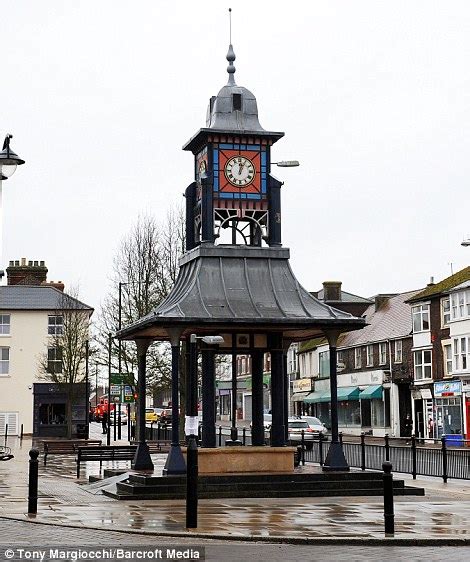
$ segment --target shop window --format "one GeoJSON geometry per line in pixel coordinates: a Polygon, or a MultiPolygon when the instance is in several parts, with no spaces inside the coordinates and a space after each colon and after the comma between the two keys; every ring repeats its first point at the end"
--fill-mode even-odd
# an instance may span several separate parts
{"type": "Polygon", "coordinates": [[[371,423],[373,427],[385,427],[384,402],[382,399],[372,399],[371,402],[371,423]]]}
{"type": "Polygon", "coordinates": [[[66,414],[66,403],[49,404],[41,404],[39,408],[39,416],[40,424],[45,425],[63,425],[67,423],[66,414]]]}
{"type": "Polygon", "coordinates": [[[0,314],[0,335],[9,335],[10,333],[10,315],[6,314],[0,314]]]}
{"type": "Polygon", "coordinates": [[[361,426],[360,407],[359,401],[342,401],[338,403],[338,424],[345,427],[357,426],[361,426]]]}
{"type": "Polygon", "coordinates": [[[429,322],[429,304],[424,304],[412,307],[413,329],[414,333],[426,331],[429,331],[430,327],[429,322]]]}

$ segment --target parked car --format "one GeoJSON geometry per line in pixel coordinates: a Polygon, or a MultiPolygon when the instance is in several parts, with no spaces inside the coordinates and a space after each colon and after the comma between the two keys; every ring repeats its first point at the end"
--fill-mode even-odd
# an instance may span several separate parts
{"type": "MultiPolygon", "coordinates": [[[[126,425],[128,422],[128,418],[127,414],[125,410],[122,410],[121,413],[120,417],[121,421],[121,425],[126,425]]],[[[119,421],[119,412],[112,411],[110,414],[110,424],[113,425],[114,423],[114,417],[116,413],[116,423],[120,422],[119,421]]]]}
{"type": "Polygon", "coordinates": [[[288,435],[289,441],[296,443],[301,442],[302,438],[302,430],[304,433],[304,441],[306,441],[305,445],[307,449],[313,449],[313,440],[318,438],[318,434],[315,435],[307,422],[307,421],[297,418],[289,418],[288,423],[288,435]]]}
{"type": "Polygon", "coordinates": [[[328,431],[326,427],[320,419],[312,416],[302,416],[298,419],[306,421],[316,437],[318,438],[321,433],[322,437],[325,441],[328,439],[327,435],[328,431]]]}
{"type": "MultiPolygon", "coordinates": [[[[265,431],[269,431],[271,430],[272,420],[272,415],[270,414],[264,414],[263,417],[263,423],[265,431]]],[[[250,422],[250,429],[252,429],[252,422],[250,422]]]]}

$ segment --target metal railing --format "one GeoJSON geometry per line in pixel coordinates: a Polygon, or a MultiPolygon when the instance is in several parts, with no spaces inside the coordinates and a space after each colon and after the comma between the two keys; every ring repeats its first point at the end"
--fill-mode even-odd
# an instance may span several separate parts
{"type": "MultiPolygon", "coordinates": [[[[420,442],[413,436],[406,442],[400,438],[391,438],[386,435],[384,438],[373,438],[374,442],[369,439],[367,443],[363,433],[359,442],[345,441],[340,434],[346,460],[350,466],[363,469],[382,470],[383,462],[388,461],[392,463],[394,472],[409,473],[415,479],[417,475],[440,477],[447,483],[448,478],[461,479],[470,479],[470,441],[462,438],[456,441],[444,435],[441,439],[429,439],[424,443],[420,442]]],[[[329,448],[329,442],[322,439],[313,442],[312,448],[305,451],[305,461],[322,464],[329,448]]]]}

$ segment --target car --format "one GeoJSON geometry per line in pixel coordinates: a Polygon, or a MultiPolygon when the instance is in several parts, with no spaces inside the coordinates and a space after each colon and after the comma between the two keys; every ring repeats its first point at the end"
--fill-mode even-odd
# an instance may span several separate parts
{"type": "MultiPolygon", "coordinates": [[[[265,431],[269,431],[271,430],[272,420],[272,415],[270,414],[265,414],[267,413],[263,414],[263,423],[265,431]]],[[[250,422],[250,429],[252,429],[252,422],[250,422]]]]}
{"type": "MultiPolygon", "coordinates": [[[[120,417],[121,421],[121,425],[126,425],[128,422],[128,417],[126,411],[124,410],[125,411],[121,411],[120,417]]],[[[114,421],[115,411],[110,412],[110,424],[113,425],[114,421]]],[[[117,412],[116,415],[116,423],[120,422],[119,421],[119,412],[117,412]]]]}
{"type": "Polygon", "coordinates": [[[318,438],[318,434],[315,435],[307,422],[307,421],[297,418],[288,418],[288,437],[289,441],[298,443],[302,441],[302,431],[304,436],[304,441],[308,442],[305,445],[307,449],[312,449],[313,445],[312,441],[316,438],[318,438]]]}
{"type": "Polygon", "coordinates": [[[160,418],[162,409],[160,408],[146,408],[145,414],[146,422],[158,422],[160,418]]]}
{"type": "Polygon", "coordinates": [[[320,419],[316,417],[310,416],[302,416],[298,419],[306,421],[316,437],[318,437],[321,433],[323,441],[328,439],[327,435],[328,431],[326,427],[320,419]]]}

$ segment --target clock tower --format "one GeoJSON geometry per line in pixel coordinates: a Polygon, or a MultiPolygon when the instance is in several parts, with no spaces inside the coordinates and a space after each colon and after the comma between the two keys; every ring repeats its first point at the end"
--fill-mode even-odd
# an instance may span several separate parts
{"type": "Polygon", "coordinates": [[[231,44],[227,53],[228,67],[228,82],[209,103],[205,128],[201,128],[182,148],[194,154],[194,181],[186,190],[186,242],[188,251],[203,243],[257,246],[281,246],[280,182],[270,175],[270,148],[285,133],[268,131],[262,128],[259,122],[256,98],[249,90],[235,84],[235,54],[231,44]]]}

